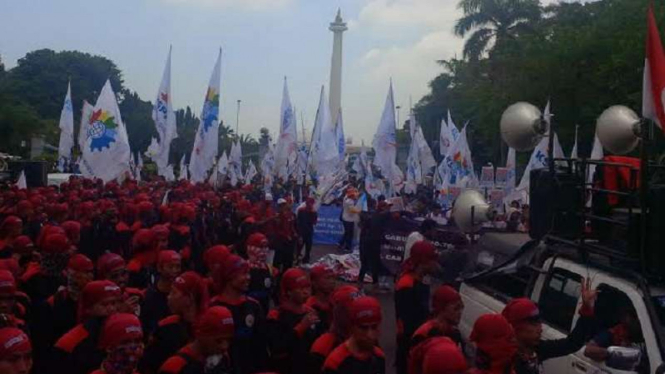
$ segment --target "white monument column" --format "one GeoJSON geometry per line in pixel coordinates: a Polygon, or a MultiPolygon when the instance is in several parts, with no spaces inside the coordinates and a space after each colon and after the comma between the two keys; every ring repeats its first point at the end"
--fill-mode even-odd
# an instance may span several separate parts
{"type": "Polygon", "coordinates": [[[338,10],[335,20],[330,25],[329,30],[334,33],[333,50],[331,62],[331,68],[329,90],[329,104],[332,117],[332,123],[335,124],[337,120],[337,116],[341,106],[341,94],[342,72],[342,58],[343,36],[343,32],[348,29],[346,23],[342,21],[341,10],[338,10]]]}

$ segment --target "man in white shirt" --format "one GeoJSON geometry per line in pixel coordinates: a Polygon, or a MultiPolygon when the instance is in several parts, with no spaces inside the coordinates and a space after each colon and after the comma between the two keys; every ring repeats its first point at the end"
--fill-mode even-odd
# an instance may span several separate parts
{"type": "Polygon", "coordinates": [[[358,191],[354,188],[349,188],[346,193],[346,197],[343,202],[343,209],[341,218],[344,228],[344,234],[339,244],[340,249],[347,251],[351,251],[355,224],[360,221],[360,215],[361,209],[356,206],[358,198],[358,191]]]}
{"type": "Polygon", "coordinates": [[[421,224],[419,230],[411,233],[407,238],[405,245],[405,249],[404,256],[402,261],[404,261],[410,257],[411,248],[416,242],[426,240],[430,240],[432,239],[438,223],[431,219],[425,219],[421,224]]]}

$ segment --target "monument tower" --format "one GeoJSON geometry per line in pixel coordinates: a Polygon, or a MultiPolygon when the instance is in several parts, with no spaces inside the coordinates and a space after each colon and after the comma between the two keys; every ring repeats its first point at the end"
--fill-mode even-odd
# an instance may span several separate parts
{"type": "Polygon", "coordinates": [[[342,64],[343,32],[347,30],[347,24],[342,20],[341,13],[341,9],[338,10],[335,20],[330,25],[329,30],[334,33],[333,48],[331,63],[331,68],[329,90],[329,105],[333,122],[335,125],[341,105],[342,64]]]}

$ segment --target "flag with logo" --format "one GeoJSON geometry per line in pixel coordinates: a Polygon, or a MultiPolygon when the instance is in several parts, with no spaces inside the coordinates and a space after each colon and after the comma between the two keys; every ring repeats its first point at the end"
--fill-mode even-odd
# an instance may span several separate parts
{"type": "Polygon", "coordinates": [[[279,177],[284,178],[288,178],[289,164],[289,160],[295,160],[295,156],[297,151],[297,123],[294,108],[291,102],[286,79],[285,77],[284,82],[282,99],[280,117],[280,131],[275,150],[275,168],[279,177]]]}
{"type": "Polygon", "coordinates": [[[443,118],[441,122],[439,141],[439,151],[441,156],[446,156],[453,142],[453,136],[449,126],[443,118]]]}
{"type": "Polygon", "coordinates": [[[327,100],[324,87],[321,87],[320,99],[316,117],[315,128],[317,132],[314,144],[310,156],[314,170],[318,177],[333,173],[339,164],[339,153],[336,130],[332,123],[332,119],[327,100]]]}
{"type": "Polygon", "coordinates": [[[249,185],[253,182],[252,181],[257,174],[257,170],[252,160],[249,160],[249,165],[246,171],[245,180],[245,185],[249,185]]]}
{"type": "Polygon", "coordinates": [[[59,124],[60,132],[59,146],[58,151],[59,168],[60,173],[65,171],[65,165],[68,164],[71,159],[71,150],[74,145],[74,125],[73,110],[71,96],[71,85],[69,82],[66,95],[61,113],[59,124]]]}
{"type": "Polygon", "coordinates": [[[392,82],[391,80],[381,119],[372,143],[375,153],[374,164],[380,168],[384,178],[392,181],[393,165],[395,166],[397,145],[396,134],[396,130],[395,107],[392,82]]]}
{"type": "Polygon", "coordinates": [[[94,106],[89,103],[84,99],[83,103],[80,123],[78,141],[79,149],[82,151],[84,148],[87,141],[87,136],[90,118],[92,115],[94,108],[94,106]]]}
{"type": "Polygon", "coordinates": [[[126,172],[130,171],[130,150],[126,128],[122,120],[116,97],[112,89],[110,81],[108,79],[102,89],[96,104],[88,121],[86,140],[82,152],[82,160],[80,164],[81,172],[85,177],[96,177],[101,179],[105,182],[124,177],[126,172]]]}
{"type": "Polygon", "coordinates": [[[339,160],[343,162],[346,154],[346,143],[343,126],[342,111],[340,107],[337,117],[337,123],[335,126],[337,143],[338,145],[339,160]]]}
{"type": "Polygon", "coordinates": [[[166,168],[169,162],[170,145],[173,139],[177,138],[176,119],[172,104],[171,87],[171,49],[169,52],[163,74],[162,79],[153,108],[152,116],[159,139],[154,139],[146,153],[156,164],[158,169],[158,174],[162,176],[167,173],[166,168]]]}
{"type": "Polygon", "coordinates": [[[195,182],[200,182],[204,181],[208,172],[213,165],[217,157],[218,147],[219,111],[220,107],[221,67],[221,60],[222,52],[220,48],[218,57],[212,73],[206,93],[200,119],[199,127],[195,136],[194,146],[191,154],[189,168],[191,180],[195,182]]]}
{"type": "MultiPolygon", "coordinates": [[[[517,190],[525,191],[528,195],[530,183],[530,173],[532,170],[544,168],[548,167],[549,143],[549,136],[543,137],[534,150],[527,165],[517,190]]],[[[554,158],[563,158],[564,154],[556,133],[554,136],[554,158]]]]}

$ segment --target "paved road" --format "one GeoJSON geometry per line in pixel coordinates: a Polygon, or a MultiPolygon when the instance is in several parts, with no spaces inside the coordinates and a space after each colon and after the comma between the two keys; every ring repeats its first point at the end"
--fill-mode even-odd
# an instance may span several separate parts
{"type": "MultiPolygon", "coordinates": [[[[382,306],[383,318],[381,329],[381,337],[380,344],[386,355],[386,374],[395,374],[394,361],[396,344],[395,340],[396,332],[396,323],[393,293],[373,294],[371,285],[368,285],[364,288],[369,295],[377,297],[380,301],[382,306]]],[[[338,253],[336,246],[314,246],[311,255],[314,262],[324,255],[332,253],[338,253]]]]}

